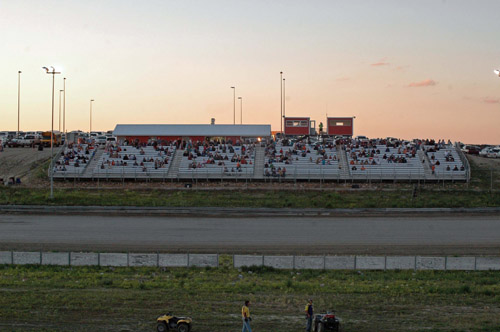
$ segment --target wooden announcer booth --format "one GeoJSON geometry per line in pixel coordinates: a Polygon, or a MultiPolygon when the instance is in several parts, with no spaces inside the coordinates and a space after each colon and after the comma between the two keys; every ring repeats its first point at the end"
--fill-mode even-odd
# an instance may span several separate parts
{"type": "Polygon", "coordinates": [[[310,119],[309,117],[284,117],[284,134],[287,136],[296,136],[313,135],[314,133],[315,121],[310,119]]]}
{"type": "Polygon", "coordinates": [[[327,132],[329,136],[353,136],[353,123],[354,117],[327,117],[327,132]]]}

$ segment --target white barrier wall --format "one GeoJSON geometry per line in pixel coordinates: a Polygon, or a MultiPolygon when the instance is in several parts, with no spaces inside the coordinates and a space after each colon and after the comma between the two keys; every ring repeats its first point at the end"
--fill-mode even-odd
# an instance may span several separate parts
{"type": "Polygon", "coordinates": [[[130,255],[129,253],[129,266],[158,266],[158,255],[156,254],[135,254],[131,253],[130,255]]]}
{"type": "Polygon", "coordinates": [[[218,267],[218,255],[216,254],[189,254],[188,256],[189,261],[188,262],[189,266],[204,267],[218,267]]]}
{"type": "Polygon", "coordinates": [[[85,253],[71,252],[70,255],[70,264],[74,266],[91,266],[100,265],[99,262],[99,254],[97,253],[85,253]]]}
{"type": "Polygon", "coordinates": [[[119,267],[128,266],[128,254],[122,253],[100,253],[100,265],[103,266],[112,266],[119,267]]]}
{"type": "Polygon", "coordinates": [[[325,267],[325,257],[323,256],[295,256],[295,269],[324,269],[325,267]]]}
{"type": "MultiPolygon", "coordinates": [[[[233,264],[236,269],[245,266],[265,266],[280,269],[302,269],[351,270],[355,269],[364,270],[460,270],[464,271],[483,270],[500,270],[500,257],[451,257],[405,256],[317,256],[233,255],[233,264]]],[[[178,254],[122,253],[40,252],[20,252],[0,251],[0,264],[12,264],[27,265],[25,264],[72,266],[107,266],[124,267],[128,266],[137,267],[143,266],[160,267],[219,267],[219,256],[215,254],[178,254]]]]}
{"type": "Polygon", "coordinates": [[[9,251],[0,251],[0,264],[12,264],[12,255],[13,253],[9,251]]]}
{"type": "Polygon", "coordinates": [[[233,265],[235,268],[239,268],[243,266],[248,266],[246,267],[255,266],[262,266],[264,262],[264,260],[263,256],[255,255],[234,255],[233,258],[233,265]]]}
{"type": "Polygon", "coordinates": [[[187,267],[188,265],[188,255],[186,254],[159,254],[159,266],[162,267],[187,267]]]}
{"type": "Polygon", "coordinates": [[[445,257],[425,257],[417,256],[416,263],[416,269],[419,270],[444,270],[445,268],[445,257]]]}
{"type": "Polygon", "coordinates": [[[446,264],[446,270],[475,270],[476,261],[476,257],[447,257],[446,264]]]}
{"type": "Polygon", "coordinates": [[[476,269],[479,270],[500,270],[500,257],[477,257],[476,260],[476,269]]]}
{"type": "Polygon", "coordinates": [[[326,256],[325,259],[325,269],[340,270],[350,270],[355,269],[355,263],[356,257],[354,256],[326,256]]]}
{"type": "Polygon", "coordinates": [[[39,252],[14,252],[13,255],[13,264],[25,265],[28,264],[40,264],[41,262],[41,253],[39,252]]]}
{"type": "Polygon", "coordinates": [[[382,256],[357,256],[356,259],[356,269],[373,270],[384,270],[386,266],[385,265],[385,260],[386,258],[382,256]]]}
{"type": "Polygon", "coordinates": [[[278,269],[293,269],[294,267],[294,256],[264,256],[264,266],[271,267],[278,269]]]}
{"type": "Polygon", "coordinates": [[[391,270],[414,270],[416,266],[416,257],[414,256],[387,256],[386,261],[386,269],[391,270]]]}
{"type": "Polygon", "coordinates": [[[41,260],[41,264],[44,265],[69,265],[70,261],[69,260],[69,253],[63,252],[43,252],[42,255],[41,260]]]}

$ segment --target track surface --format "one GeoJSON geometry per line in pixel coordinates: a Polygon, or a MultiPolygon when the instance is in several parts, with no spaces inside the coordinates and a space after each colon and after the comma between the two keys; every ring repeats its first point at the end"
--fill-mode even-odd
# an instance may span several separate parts
{"type": "Polygon", "coordinates": [[[498,254],[500,250],[500,216],[455,216],[375,217],[342,217],[334,218],[316,217],[230,218],[171,217],[76,216],[28,215],[0,215],[0,250],[65,250],[174,251],[225,252],[301,253],[308,254],[320,253],[337,254],[344,253],[361,254],[498,254]]]}

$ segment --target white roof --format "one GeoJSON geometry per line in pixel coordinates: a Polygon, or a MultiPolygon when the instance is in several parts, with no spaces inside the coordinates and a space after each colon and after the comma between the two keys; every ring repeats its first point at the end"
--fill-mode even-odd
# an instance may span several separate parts
{"type": "Polygon", "coordinates": [[[113,136],[225,136],[258,137],[266,137],[271,136],[271,125],[225,125],[187,124],[182,125],[166,124],[117,124],[113,132],[113,136]]]}

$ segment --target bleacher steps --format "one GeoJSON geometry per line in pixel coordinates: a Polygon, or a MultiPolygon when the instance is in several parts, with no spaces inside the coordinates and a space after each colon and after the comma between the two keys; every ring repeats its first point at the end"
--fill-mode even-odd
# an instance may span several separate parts
{"type": "Polygon", "coordinates": [[[82,177],[87,178],[92,178],[93,172],[98,162],[100,161],[103,154],[105,150],[100,148],[97,148],[95,153],[87,165],[86,170],[82,173],[82,177]]]}
{"type": "Polygon", "coordinates": [[[167,175],[167,178],[177,178],[179,172],[179,168],[183,157],[183,153],[184,153],[183,149],[176,149],[175,152],[174,157],[171,162],[167,175]]]}
{"type": "Polygon", "coordinates": [[[265,154],[265,148],[260,146],[256,146],[255,152],[254,169],[254,173],[253,178],[256,179],[262,179],[264,178],[264,174],[265,154]]]}
{"type": "Polygon", "coordinates": [[[430,161],[428,157],[422,150],[418,150],[417,153],[419,159],[421,162],[424,158],[425,162],[421,164],[423,164],[425,179],[435,179],[437,175],[433,174],[432,175],[431,165],[430,161]]]}
{"type": "Polygon", "coordinates": [[[339,164],[342,168],[340,170],[340,178],[343,179],[350,179],[351,176],[350,173],[347,155],[343,145],[339,144],[336,147],[339,160],[339,164]]]}

